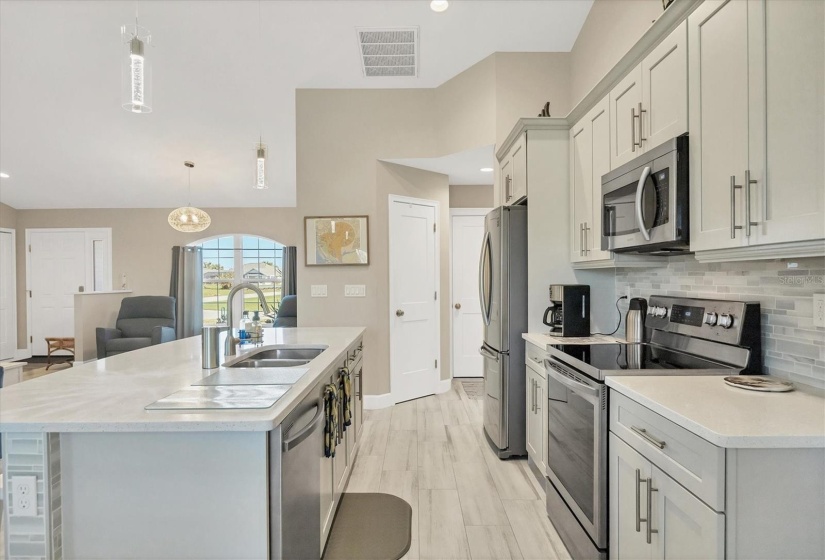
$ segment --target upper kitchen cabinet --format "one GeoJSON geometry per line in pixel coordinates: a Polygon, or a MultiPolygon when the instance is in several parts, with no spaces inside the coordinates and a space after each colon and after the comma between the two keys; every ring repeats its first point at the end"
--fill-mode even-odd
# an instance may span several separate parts
{"type": "Polygon", "coordinates": [[[691,207],[691,248],[699,260],[722,260],[823,255],[825,231],[825,65],[825,3],[802,0],[706,0],[688,19],[690,54],[689,70],[691,207]]]}
{"type": "Polygon", "coordinates": [[[571,237],[571,262],[577,263],[604,260],[613,258],[610,252],[601,250],[602,223],[601,214],[601,177],[610,171],[610,134],[609,130],[610,104],[606,97],[600,102],[582,119],[570,129],[570,166],[572,232],[571,237]]]}
{"type": "Polygon", "coordinates": [[[610,150],[611,169],[615,169],[649,149],[658,146],[669,139],[680,135],[688,130],[687,69],[688,62],[687,43],[687,25],[685,21],[680,25],[657,46],[611,90],[609,97],[610,103],[610,150]]]}
{"type": "Polygon", "coordinates": [[[523,202],[527,195],[527,134],[525,132],[514,142],[505,156],[500,162],[502,192],[504,205],[509,205],[523,202]]]}

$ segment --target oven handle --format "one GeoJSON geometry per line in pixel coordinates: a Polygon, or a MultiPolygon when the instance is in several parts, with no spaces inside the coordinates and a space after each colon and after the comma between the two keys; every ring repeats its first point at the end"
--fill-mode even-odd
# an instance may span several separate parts
{"type": "Polygon", "coordinates": [[[646,241],[650,241],[650,233],[645,227],[642,212],[642,197],[645,183],[651,172],[650,166],[646,166],[643,171],[640,179],[637,185],[635,201],[636,219],[640,230],[646,241]]]}
{"type": "Polygon", "coordinates": [[[589,401],[598,403],[600,387],[593,387],[587,384],[577,381],[562,374],[557,371],[556,361],[550,360],[546,360],[546,373],[551,376],[555,380],[565,386],[569,389],[583,395],[589,396],[589,401]]]}

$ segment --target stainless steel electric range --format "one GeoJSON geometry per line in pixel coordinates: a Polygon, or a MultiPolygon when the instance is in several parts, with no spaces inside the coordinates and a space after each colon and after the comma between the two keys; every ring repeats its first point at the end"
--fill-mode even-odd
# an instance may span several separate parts
{"type": "Polygon", "coordinates": [[[608,418],[607,389],[603,382],[607,375],[712,375],[759,374],[762,366],[760,307],[758,303],[651,296],[645,326],[649,342],[630,344],[558,345],[549,348],[550,357],[545,362],[548,383],[547,408],[548,419],[547,510],[554,525],[574,558],[607,558],[608,510],[607,467],[608,418]]]}

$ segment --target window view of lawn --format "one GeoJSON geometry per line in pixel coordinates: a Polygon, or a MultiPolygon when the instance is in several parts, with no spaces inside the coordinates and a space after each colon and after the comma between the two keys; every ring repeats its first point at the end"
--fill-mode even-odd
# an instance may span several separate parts
{"type": "MultiPolygon", "coordinates": [[[[212,239],[199,244],[203,249],[203,313],[204,325],[226,325],[226,299],[233,285],[246,282],[255,284],[260,288],[273,312],[277,310],[281,300],[282,286],[282,245],[269,239],[243,235],[237,235],[212,239]]],[[[244,290],[234,297],[234,315],[239,321],[243,311],[249,311],[250,318],[253,312],[260,309],[257,294],[250,290],[244,290]]],[[[272,319],[261,315],[261,321],[268,321],[272,319]]]]}

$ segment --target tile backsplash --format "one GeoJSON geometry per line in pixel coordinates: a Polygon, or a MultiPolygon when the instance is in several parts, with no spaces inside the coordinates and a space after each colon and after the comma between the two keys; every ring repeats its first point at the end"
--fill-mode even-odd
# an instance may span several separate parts
{"type": "MultiPolygon", "coordinates": [[[[616,297],[630,293],[631,297],[648,297],[653,294],[687,297],[756,301],[760,303],[763,344],[763,359],[765,372],[805,384],[825,388],[825,328],[813,327],[813,293],[825,293],[825,258],[715,263],[700,263],[692,256],[668,257],[667,266],[653,269],[617,269],[616,274],[616,297]]],[[[627,308],[627,300],[621,300],[620,305],[622,318],[627,308]]],[[[624,333],[623,323],[619,332],[624,333]]]]}

